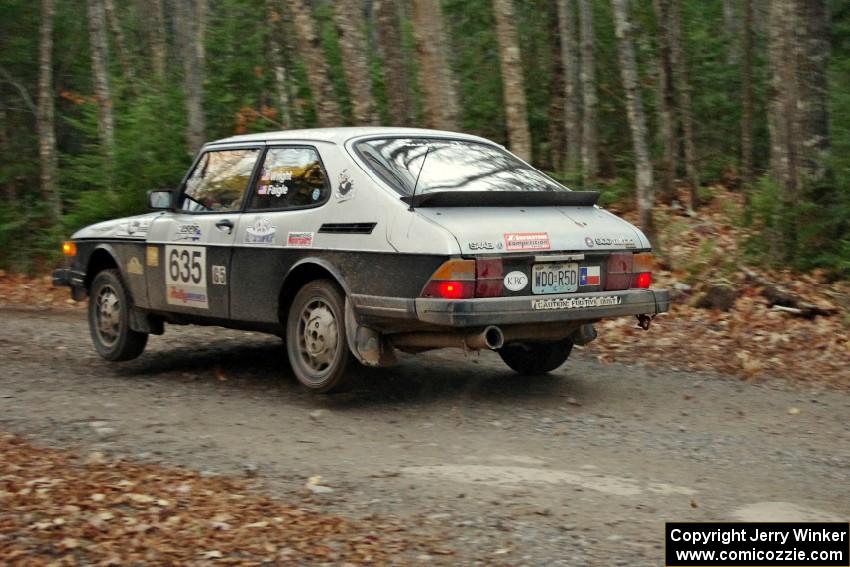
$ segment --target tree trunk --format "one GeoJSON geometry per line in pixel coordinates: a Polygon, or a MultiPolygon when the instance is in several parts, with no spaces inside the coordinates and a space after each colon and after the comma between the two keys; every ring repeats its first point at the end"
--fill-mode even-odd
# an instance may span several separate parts
{"type": "MultiPolygon", "coordinates": [[[[55,0],[41,0],[41,10],[39,60],[38,101],[36,121],[39,140],[39,154],[41,165],[41,191],[52,222],[57,222],[62,216],[62,203],[58,185],[58,169],[55,130],[55,112],[53,92],[52,54],[53,44],[53,25],[55,14],[55,0]]],[[[4,119],[3,128],[7,125],[4,119]]]]}
{"type": "Polygon", "coordinates": [[[148,11],[148,17],[145,26],[150,44],[153,71],[155,79],[162,84],[165,80],[166,76],[166,36],[162,0],[143,0],[143,5],[148,11]]]}
{"type": "Polygon", "coordinates": [[[283,35],[282,16],[277,8],[278,0],[266,0],[267,24],[269,26],[268,41],[269,60],[274,72],[275,87],[279,116],[279,122],[282,129],[289,129],[292,124],[286,65],[283,59],[280,44],[280,39],[283,35]]]}
{"type": "Polygon", "coordinates": [[[319,38],[316,31],[311,11],[308,5],[302,0],[290,0],[289,7],[293,14],[294,25],[298,41],[297,47],[306,69],[308,82],[316,111],[317,121],[320,126],[342,126],[342,117],[328,72],[328,68],[319,38]]]}
{"type": "Polygon", "coordinates": [[[690,88],[687,71],[687,63],[685,59],[682,40],[680,0],[669,0],[670,13],[668,18],[670,29],[672,71],[676,87],[684,147],[686,172],[690,184],[691,208],[695,209],[699,207],[699,196],[698,191],[700,183],[694,138],[690,88]]]}
{"type": "Polygon", "coordinates": [[[670,204],[677,200],[675,181],[677,166],[677,141],[675,115],[675,95],[673,85],[670,46],[669,13],[669,0],[652,0],[658,29],[658,56],[657,60],[658,76],[658,112],[659,136],[662,148],[661,169],[661,193],[663,201],[670,204]]]}
{"type": "Polygon", "coordinates": [[[743,20],[741,43],[742,50],[741,55],[741,70],[742,74],[741,97],[742,116],[741,121],[741,171],[742,187],[745,197],[746,204],[749,205],[750,193],[754,179],[753,160],[753,74],[752,70],[753,64],[753,0],[743,0],[743,20]]]}
{"type": "Polygon", "coordinates": [[[109,167],[113,166],[115,142],[113,105],[107,64],[108,60],[108,45],[104,9],[102,0],[88,0],[88,14],[95,96],[98,107],[98,130],[102,148],[109,162],[109,167]]]}
{"type": "Polygon", "coordinates": [[[338,33],[340,49],[345,63],[343,68],[352,102],[355,125],[373,125],[378,123],[375,103],[372,91],[371,76],[367,55],[369,51],[365,34],[366,27],[362,9],[363,5],[359,0],[336,0],[334,4],[334,18],[338,33]]]}
{"type": "Polygon", "coordinates": [[[120,19],[116,11],[114,0],[104,0],[104,6],[106,19],[110,30],[114,39],[114,43],[117,57],[127,84],[132,91],[135,80],[135,75],[127,48],[125,37],[121,26],[120,19]]]}
{"type": "Polygon", "coordinates": [[[738,64],[740,32],[739,30],[741,17],[739,13],[739,4],[748,0],[723,0],[723,20],[724,34],[727,42],[726,49],[726,55],[727,65],[734,66],[738,64]]]}
{"type": "Polygon", "coordinates": [[[626,105],[635,156],[637,203],[638,207],[640,228],[651,238],[654,234],[654,227],[652,217],[654,202],[653,173],[647,143],[647,130],[638,79],[637,68],[631,34],[631,26],[629,19],[628,0],[612,0],[618,46],[618,53],[622,80],[626,95],[626,105]]]}
{"type": "Polygon", "coordinates": [[[583,186],[590,189],[598,175],[597,120],[597,101],[595,71],[594,50],[593,18],[592,5],[589,0],[578,0],[580,25],[580,48],[581,52],[580,77],[582,88],[582,142],[581,149],[583,186]]]}
{"type": "Polygon", "coordinates": [[[203,87],[205,55],[204,43],[206,27],[207,0],[177,0],[175,27],[181,35],[179,43],[183,66],[183,79],[188,123],[187,142],[189,152],[195,154],[205,142],[205,120],[203,108],[204,91],[203,87]]]}
{"type": "Polygon", "coordinates": [[[507,126],[510,150],[524,160],[531,161],[531,138],[528,124],[522,65],[514,19],[513,0],[493,0],[493,6],[496,22],[496,29],[500,52],[500,60],[507,126]]]}
{"type": "Polygon", "coordinates": [[[376,19],[378,52],[382,62],[389,115],[394,126],[414,126],[414,121],[413,107],[410,92],[410,82],[406,65],[402,56],[403,46],[398,13],[398,6],[394,0],[376,0],[374,7],[376,19]]]}
{"type": "Polygon", "coordinates": [[[800,137],[796,139],[799,149],[802,184],[807,186],[812,183],[816,184],[826,178],[828,167],[827,161],[830,151],[828,67],[830,55],[830,8],[828,0],[806,0],[797,2],[797,24],[795,28],[797,39],[795,43],[798,87],[797,105],[800,137]]]}
{"type": "MultiPolygon", "coordinates": [[[[9,138],[9,124],[7,110],[5,106],[0,103],[0,156],[6,157],[10,155],[9,138]]],[[[14,179],[8,179],[0,187],[0,191],[2,191],[2,197],[5,202],[9,204],[15,203],[17,199],[17,191],[14,179]]],[[[49,195],[43,190],[44,186],[44,181],[42,178],[42,188],[45,199],[49,195]]],[[[44,171],[44,163],[42,160],[42,176],[44,171]]],[[[42,18],[42,26],[45,24],[42,18]]],[[[40,129],[37,123],[37,129],[40,129]]]]}
{"type": "Polygon", "coordinates": [[[412,0],[412,9],[413,31],[418,54],[420,86],[423,94],[423,104],[426,123],[429,127],[447,130],[457,130],[459,115],[458,100],[448,55],[449,46],[439,2],[432,0],[412,0]]]}
{"type": "Polygon", "coordinates": [[[578,34],[576,23],[575,0],[558,0],[557,4],[562,63],[564,75],[565,104],[564,109],[564,125],[566,133],[566,153],[564,166],[567,172],[572,174],[578,172],[580,168],[581,150],[581,133],[580,114],[581,106],[579,84],[579,60],[577,40],[578,34]]]}

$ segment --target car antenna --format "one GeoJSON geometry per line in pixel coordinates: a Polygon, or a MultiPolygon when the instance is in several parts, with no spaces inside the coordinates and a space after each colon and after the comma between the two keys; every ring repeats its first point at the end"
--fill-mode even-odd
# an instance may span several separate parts
{"type": "Polygon", "coordinates": [[[410,198],[409,211],[414,211],[414,206],[416,190],[422,172],[424,168],[425,162],[429,154],[431,148],[430,144],[429,144],[423,157],[423,160],[416,178],[412,193],[410,198]]]}

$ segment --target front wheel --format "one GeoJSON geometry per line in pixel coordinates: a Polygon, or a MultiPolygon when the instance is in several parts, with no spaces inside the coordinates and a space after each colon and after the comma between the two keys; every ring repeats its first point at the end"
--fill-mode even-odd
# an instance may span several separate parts
{"type": "Polygon", "coordinates": [[[306,284],[297,292],[289,311],[286,328],[286,343],[288,355],[293,371],[300,382],[310,390],[321,393],[327,393],[346,389],[346,370],[351,358],[347,343],[344,316],[344,295],[336,284],[328,280],[316,280],[306,284]]]}
{"type": "Polygon", "coordinates": [[[117,270],[111,269],[99,272],[95,277],[91,286],[88,312],[90,331],[95,348],[102,357],[111,361],[124,361],[136,358],[143,352],[148,340],[148,334],[132,330],[129,325],[131,302],[127,291],[117,270]]]}
{"type": "Polygon", "coordinates": [[[573,346],[572,340],[567,339],[562,341],[547,343],[508,344],[497,351],[504,362],[513,370],[523,375],[537,375],[549,372],[559,367],[566,361],[570,354],[573,346]]]}

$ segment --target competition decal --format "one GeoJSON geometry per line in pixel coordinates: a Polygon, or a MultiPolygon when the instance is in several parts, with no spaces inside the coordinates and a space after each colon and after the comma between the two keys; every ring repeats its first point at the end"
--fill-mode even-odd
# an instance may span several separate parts
{"type": "Polygon", "coordinates": [[[246,229],[245,242],[251,244],[274,244],[275,241],[276,229],[267,218],[258,218],[253,225],[246,229]]]}
{"type": "Polygon", "coordinates": [[[209,309],[206,276],[206,248],[198,246],[173,246],[169,245],[165,247],[166,265],[165,273],[166,291],[166,300],[168,304],[203,309],[209,309]]]}
{"type": "Polygon", "coordinates": [[[287,239],[287,247],[313,247],[314,232],[289,232],[287,239]]]}
{"type": "Polygon", "coordinates": [[[622,300],[621,296],[597,296],[595,297],[577,297],[559,298],[537,299],[531,301],[531,307],[535,310],[557,310],[587,308],[615,306],[621,304],[622,300]]]}
{"type": "Polygon", "coordinates": [[[518,233],[504,233],[505,248],[507,251],[526,250],[546,250],[550,249],[550,240],[547,232],[522,232],[518,233]]]}

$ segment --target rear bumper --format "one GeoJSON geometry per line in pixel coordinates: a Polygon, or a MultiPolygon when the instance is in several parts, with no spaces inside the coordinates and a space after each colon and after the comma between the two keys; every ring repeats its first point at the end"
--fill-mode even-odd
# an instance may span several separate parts
{"type": "Polygon", "coordinates": [[[632,315],[651,315],[669,311],[669,290],[633,289],[623,291],[494,298],[483,298],[463,300],[449,300],[429,298],[406,299],[358,295],[352,297],[356,311],[373,316],[400,319],[416,319],[422,322],[440,326],[465,327],[535,323],[577,322],[632,315]]]}

